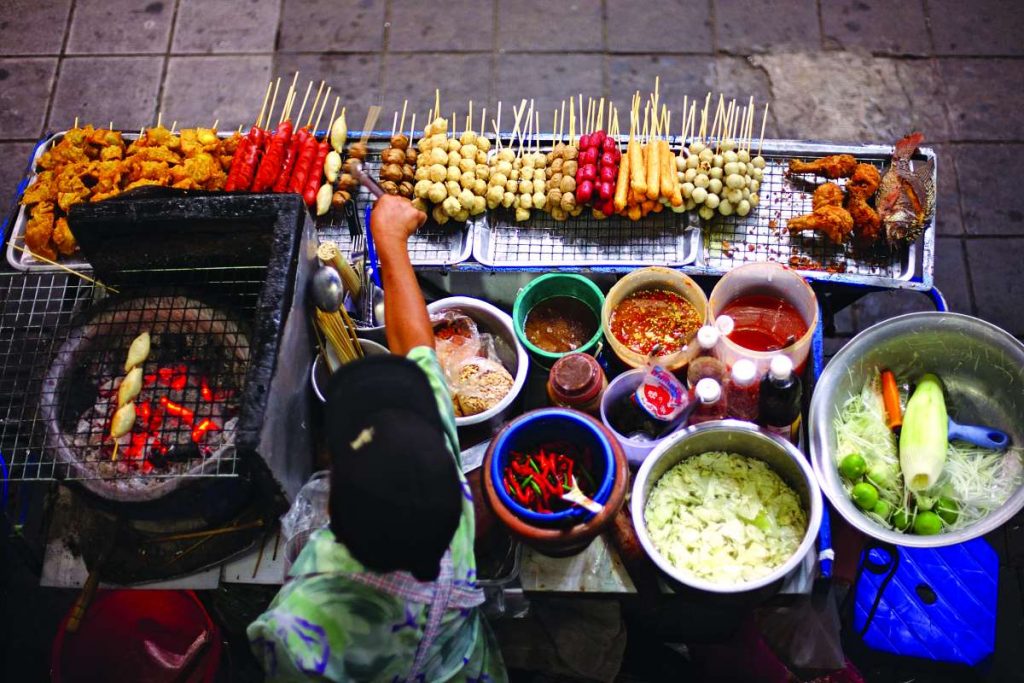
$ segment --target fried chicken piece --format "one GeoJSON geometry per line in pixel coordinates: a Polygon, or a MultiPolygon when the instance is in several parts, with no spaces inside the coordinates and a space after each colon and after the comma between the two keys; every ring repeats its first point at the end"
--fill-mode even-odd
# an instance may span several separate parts
{"type": "Polygon", "coordinates": [[[70,230],[68,222],[66,218],[62,217],[57,219],[56,223],[53,230],[52,241],[61,255],[71,255],[77,250],[78,246],[73,234],[70,230]]]}
{"type": "Polygon", "coordinates": [[[89,158],[84,147],[72,144],[66,136],[61,142],[43,154],[38,161],[38,166],[43,169],[59,170],[65,165],[78,163],[89,162],[89,158]]]}
{"type": "Polygon", "coordinates": [[[827,238],[836,244],[842,244],[853,229],[853,218],[847,210],[840,206],[828,205],[820,207],[811,213],[790,219],[786,225],[790,233],[806,230],[816,230],[824,233],[827,238]]]}
{"type": "Polygon", "coordinates": [[[844,198],[842,189],[834,183],[828,182],[817,187],[813,193],[812,204],[814,211],[823,206],[842,206],[844,198]]]}
{"type": "Polygon", "coordinates": [[[851,176],[858,162],[852,155],[841,154],[828,156],[808,162],[795,159],[789,160],[789,172],[794,173],[813,173],[833,179],[851,176]]]}
{"type": "Polygon", "coordinates": [[[879,237],[881,233],[881,220],[877,211],[868,204],[866,199],[851,192],[847,198],[845,207],[852,217],[854,224],[854,234],[858,242],[865,246],[874,243],[879,237]]]}
{"type": "Polygon", "coordinates": [[[122,160],[124,156],[124,150],[123,146],[106,146],[101,149],[99,159],[102,161],[122,160]]]}
{"type": "Polygon", "coordinates": [[[32,208],[29,220],[26,225],[25,232],[25,245],[31,252],[52,260],[56,259],[57,255],[51,243],[54,227],[54,205],[50,202],[41,202],[32,208]]]}
{"type": "Polygon", "coordinates": [[[56,179],[54,171],[50,170],[46,170],[39,173],[32,184],[27,188],[21,200],[21,204],[28,205],[35,204],[44,201],[48,201],[52,202],[56,200],[56,179]]]}
{"type": "Polygon", "coordinates": [[[866,200],[873,196],[878,189],[881,181],[881,176],[877,168],[870,164],[858,163],[852,175],[846,184],[846,189],[849,194],[860,198],[866,200]]]}
{"type": "Polygon", "coordinates": [[[129,150],[129,154],[132,158],[147,162],[162,162],[170,164],[180,164],[182,160],[181,156],[174,151],[165,147],[157,146],[141,147],[135,151],[129,150]]]}

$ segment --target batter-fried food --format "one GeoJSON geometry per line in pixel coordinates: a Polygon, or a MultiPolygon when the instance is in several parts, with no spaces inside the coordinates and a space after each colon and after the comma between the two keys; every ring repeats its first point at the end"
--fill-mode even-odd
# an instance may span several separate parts
{"type": "Polygon", "coordinates": [[[878,189],[881,181],[881,176],[877,168],[870,164],[862,163],[858,163],[854,170],[852,175],[846,184],[846,189],[849,194],[860,198],[866,200],[873,196],[878,189]]]}
{"type": "Polygon", "coordinates": [[[851,192],[847,198],[845,207],[852,217],[854,224],[854,234],[859,243],[866,245],[875,242],[881,234],[881,220],[877,211],[868,204],[866,199],[851,192]]]}
{"type": "Polygon", "coordinates": [[[853,156],[848,154],[826,156],[822,158],[807,162],[796,159],[789,160],[789,171],[794,174],[811,173],[821,175],[831,179],[850,177],[858,163],[853,156]]]}
{"type": "Polygon", "coordinates": [[[56,258],[56,250],[50,245],[54,228],[54,206],[52,202],[41,202],[32,208],[30,217],[26,224],[25,233],[25,243],[30,251],[52,260],[56,258]]]}
{"type": "Polygon", "coordinates": [[[51,238],[59,253],[65,255],[72,255],[77,249],[77,243],[73,235],[70,230],[66,217],[60,217],[56,221],[51,238]]]}
{"type": "Polygon", "coordinates": [[[146,130],[138,139],[127,146],[120,131],[86,125],[68,130],[62,138],[41,156],[37,164],[38,174],[21,199],[28,212],[25,241],[32,252],[51,259],[74,252],[78,247],[65,217],[73,205],[84,201],[99,202],[133,188],[150,185],[170,186],[193,190],[223,190],[232,158],[241,136],[237,133],[226,139],[220,139],[213,128],[184,129],[178,135],[162,126],[146,130]]]}
{"type": "Polygon", "coordinates": [[[813,193],[812,202],[812,208],[815,210],[823,206],[843,206],[844,197],[842,189],[834,183],[828,182],[817,187],[813,193]]]}
{"type": "Polygon", "coordinates": [[[810,213],[790,219],[787,224],[787,229],[792,233],[807,230],[813,230],[823,232],[834,244],[842,244],[853,229],[853,218],[847,210],[840,206],[827,205],[821,207],[810,213]]]}

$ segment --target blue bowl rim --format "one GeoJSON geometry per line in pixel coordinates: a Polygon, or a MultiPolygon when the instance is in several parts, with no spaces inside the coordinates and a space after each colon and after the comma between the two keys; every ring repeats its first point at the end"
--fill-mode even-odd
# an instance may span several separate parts
{"type": "Polygon", "coordinates": [[[605,475],[597,492],[593,499],[602,504],[606,502],[613,487],[616,469],[613,446],[600,423],[595,424],[589,416],[569,409],[559,408],[547,408],[529,412],[513,420],[497,438],[494,444],[490,466],[495,491],[500,501],[517,516],[527,521],[548,524],[576,517],[593,518],[593,514],[577,506],[555,513],[536,513],[515,502],[502,485],[501,466],[501,456],[508,442],[516,431],[539,420],[552,418],[567,419],[589,430],[597,439],[601,445],[601,452],[605,461],[605,475]]]}

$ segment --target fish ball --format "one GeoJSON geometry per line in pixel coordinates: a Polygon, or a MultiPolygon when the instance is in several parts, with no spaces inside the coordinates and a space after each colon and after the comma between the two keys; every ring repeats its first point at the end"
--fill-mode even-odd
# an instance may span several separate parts
{"type": "Polygon", "coordinates": [[[705,174],[700,174],[696,176],[693,182],[696,187],[701,188],[705,188],[709,187],[710,182],[711,178],[705,174]]]}
{"type": "Polygon", "coordinates": [[[705,220],[711,220],[715,214],[715,210],[707,206],[701,206],[698,211],[700,217],[705,220]]]}
{"type": "Polygon", "coordinates": [[[736,208],[737,215],[742,217],[747,216],[750,212],[751,206],[748,200],[743,200],[739,202],[736,208]]]}
{"type": "Polygon", "coordinates": [[[736,174],[740,173],[739,166],[738,162],[733,161],[725,164],[724,168],[724,172],[727,176],[736,174]]]}
{"type": "Polygon", "coordinates": [[[516,197],[514,193],[506,191],[503,196],[501,204],[506,208],[510,208],[514,204],[516,197]]]}
{"type": "Polygon", "coordinates": [[[721,215],[726,216],[732,215],[734,211],[734,205],[727,199],[723,199],[718,206],[718,210],[721,215]]]}
{"type": "Polygon", "coordinates": [[[703,204],[708,196],[708,193],[704,186],[696,186],[691,193],[692,199],[698,204],[703,204]]]}
{"type": "Polygon", "coordinates": [[[711,193],[720,194],[723,188],[723,184],[721,180],[717,178],[712,178],[709,182],[708,189],[711,193]]]}
{"type": "Polygon", "coordinates": [[[723,169],[719,167],[712,167],[708,172],[709,176],[712,178],[722,179],[724,176],[723,169]]]}
{"type": "Polygon", "coordinates": [[[764,169],[766,165],[766,160],[760,155],[756,155],[751,161],[754,167],[758,169],[764,169]]]}
{"type": "Polygon", "coordinates": [[[444,184],[440,182],[435,182],[430,186],[427,196],[430,201],[435,204],[441,204],[448,195],[447,190],[444,184]]]}
{"type": "Polygon", "coordinates": [[[704,205],[713,209],[717,208],[720,202],[720,198],[717,194],[713,193],[708,193],[706,198],[704,201],[704,205]]]}
{"type": "Polygon", "coordinates": [[[458,182],[461,176],[461,170],[456,166],[448,166],[446,169],[446,173],[445,180],[449,181],[458,182]]]}
{"type": "Polygon", "coordinates": [[[729,149],[722,154],[725,164],[734,163],[738,161],[738,157],[737,153],[729,149]]]}

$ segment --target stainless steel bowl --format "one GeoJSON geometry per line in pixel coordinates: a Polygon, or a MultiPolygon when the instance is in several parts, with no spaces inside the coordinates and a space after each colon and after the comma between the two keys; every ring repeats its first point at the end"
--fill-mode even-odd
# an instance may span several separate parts
{"type": "Polygon", "coordinates": [[[938,375],[945,386],[950,416],[962,423],[989,425],[1007,431],[1015,445],[1024,444],[1024,345],[999,327],[973,317],[952,313],[925,312],[903,315],[875,325],[860,333],[834,356],[818,381],[812,398],[809,421],[812,462],[820,486],[833,505],[850,524],[871,537],[898,545],[918,547],[940,547],[964,542],[998,528],[1024,507],[1024,488],[1019,489],[1001,507],[969,527],[953,532],[929,536],[898,533],[878,525],[857,508],[843,489],[834,456],[837,444],[833,423],[839,409],[852,394],[861,390],[869,374],[885,367],[900,374],[918,375],[927,371],[938,375]]]}
{"type": "Polygon", "coordinates": [[[704,423],[672,435],[651,452],[637,473],[632,491],[631,514],[640,543],[659,569],[676,582],[710,593],[742,593],[763,588],[777,582],[781,585],[783,579],[800,565],[814,546],[822,519],[822,498],[812,470],[803,454],[789,442],[759,429],[751,423],[731,420],[704,423]],[[704,581],[679,571],[655,548],[647,531],[644,512],[650,491],[664,473],[683,460],[710,451],[724,451],[758,459],[769,465],[799,496],[807,513],[808,525],[801,543],[794,554],[783,564],[767,575],[756,580],[738,584],[723,584],[704,581]]]}

